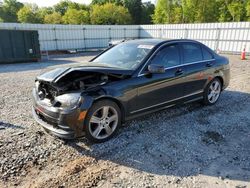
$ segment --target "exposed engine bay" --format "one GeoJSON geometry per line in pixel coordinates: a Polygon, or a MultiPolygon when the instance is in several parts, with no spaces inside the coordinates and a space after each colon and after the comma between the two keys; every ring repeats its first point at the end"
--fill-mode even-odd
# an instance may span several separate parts
{"type": "Polygon", "coordinates": [[[80,92],[88,91],[97,87],[108,83],[114,81],[124,79],[128,76],[121,74],[103,73],[95,72],[91,72],[79,71],[75,70],[64,75],[55,81],[51,82],[44,80],[36,80],[36,90],[40,99],[42,100],[45,99],[49,99],[52,103],[54,100],[54,98],[60,95],[67,93],[79,91],[80,92]]]}

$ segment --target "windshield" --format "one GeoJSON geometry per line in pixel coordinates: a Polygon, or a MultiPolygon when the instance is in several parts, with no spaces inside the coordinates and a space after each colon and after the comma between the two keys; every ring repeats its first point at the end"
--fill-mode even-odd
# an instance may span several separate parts
{"type": "Polygon", "coordinates": [[[131,43],[122,43],[115,46],[101,55],[92,61],[96,64],[100,64],[98,65],[103,66],[115,67],[123,69],[135,70],[140,64],[142,61],[154,46],[152,45],[146,45],[131,43]]]}

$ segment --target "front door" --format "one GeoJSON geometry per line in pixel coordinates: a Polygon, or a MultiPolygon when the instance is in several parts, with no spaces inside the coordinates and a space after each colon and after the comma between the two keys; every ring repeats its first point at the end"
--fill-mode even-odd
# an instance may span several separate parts
{"type": "Polygon", "coordinates": [[[165,66],[165,73],[146,74],[148,69],[146,67],[142,74],[137,77],[138,88],[138,92],[136,100],[136,109],[130,113],[137,113],[145,111],[150,109],[159,107],[177,99],[182,97],[184,92],[183,87],[183,77],[185,71],[181,65],[181,61],[180,50],[178,44],[170,44],[160,48],[153,56],[149,61],[148,65],[153,64],[157,64],[165,66]]]}

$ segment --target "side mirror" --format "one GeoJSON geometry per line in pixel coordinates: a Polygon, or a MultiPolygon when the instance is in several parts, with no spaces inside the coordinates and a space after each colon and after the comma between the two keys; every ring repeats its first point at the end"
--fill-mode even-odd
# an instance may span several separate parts
{"type": "Polygon", "coordinates": [[[161,65],[153,64],[149,65],[148,66],[148,71],[151,73],[165,73],[165,67],[161,65]]]}

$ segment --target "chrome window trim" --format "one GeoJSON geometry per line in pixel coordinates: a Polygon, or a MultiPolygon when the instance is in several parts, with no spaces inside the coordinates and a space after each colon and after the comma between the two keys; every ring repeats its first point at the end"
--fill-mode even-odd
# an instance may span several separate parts
{"type": "MultiPolygon", "coordinates": [[[[148,63],[153,57],[156,53],[158,53],[161,49],[162,48],[169,45],[174,44],[189,43],[190,43],[190,41],[177,41],[179,42],[174,41],[173,43],[168,43],[164,44],[157,49],[145,63],[139,72],[137,76],[138,77],[143,76],[146,74],[141,72],[143,71],[145,67],[148,63]]],[[[181,64],[176,66],[165,68],[165,70],[173,68],[176,68],[182,66],[193,64],[204,62],[216,60],[214,58],[209,60],[196,61],[188,63],[181,64]]],[[[192,42],[191,42],[192,44],[197,44],[192,42]]],[[[201,50],[202,52],[202,48],[201,46],[201,50]]],[[[200,45],[199,43],[198,45],[200,45]]]]}
{"type": "MultiPolygon", "coordinates": [[[[151,108],[159,106],[170,102],[178,100],[184,98],[194,95],[198,94],[203,93],[203,90],[199,90],[199,91],[193,93],[180,97],[170,100],[160,103],[156,104],[146,107],[130,112],[131,114],[145,110],[151,108]]],[[[166,106],[166,108],[170,107],[175,105],[176,104],[171,104],[173,105],[166,106]]]]}
{"type": "MultiPolygon", "coordinates": [[[[165,70],[172,69],[172,68],[176,68],[188,65],[196,64],[206,62],[214,61],[216,59],[211,59],[209,60],[195,61],[194,62],[186,63],[175,66],[165,68],[165,70]]],[[[137,78],[138,77],[143,76],[146,74],[144,73],[140,74],[138,74],[137,78]]],[[[145,65],[149,62],[146,62],[146,63],[139,73],[141,73],[142,71],[145,67],[145,65]]]]}

